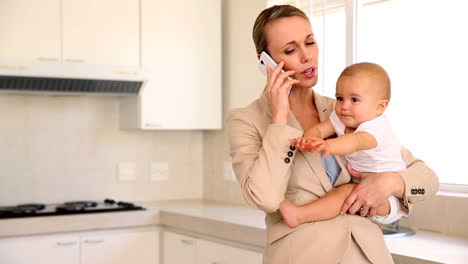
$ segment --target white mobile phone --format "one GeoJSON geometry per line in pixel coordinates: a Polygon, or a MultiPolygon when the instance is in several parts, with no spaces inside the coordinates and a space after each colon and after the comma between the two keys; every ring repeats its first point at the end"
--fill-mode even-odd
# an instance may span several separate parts
{"type": "MultiPolygon", "coordinates": [[[[268,66],[273,70],[277,67],[277,63],[264,51],[262,51],[262,52],[259,59],[258,67],[261,72],[266,76],[267,76],[267,66],[268,66]]],[[[291,85],[288,90],[288,95],[290,94],[292,87],[291,85]]],[[[281,70],[282,74],[284,71],[285,70],[281,70]]],[[[288,77],[289,80],[292,80],[290,79],[292,78],[288,77]]]]}

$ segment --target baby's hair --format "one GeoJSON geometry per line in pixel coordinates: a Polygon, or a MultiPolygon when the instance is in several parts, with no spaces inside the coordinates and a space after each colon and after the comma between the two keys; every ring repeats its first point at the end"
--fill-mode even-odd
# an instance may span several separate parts
{"type": "Polygon", "coordinates": [[[353,64],[344,69],[339,78],[339,79],[344,76],[355,76],[359,74],[364,74],[369,77],[377,81],[376,84],[376,89],[379,89],[379,93],[382,99],[386,99],[390,101],[391,95],[391,84],[390,79],[387,73],[380,65],[373,63],[365,62],[353,64]]]}

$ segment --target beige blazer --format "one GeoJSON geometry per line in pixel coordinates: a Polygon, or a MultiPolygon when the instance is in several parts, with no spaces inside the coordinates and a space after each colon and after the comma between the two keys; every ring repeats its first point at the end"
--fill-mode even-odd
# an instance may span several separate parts
{"type": "MultiPolygon", "coordinates": [[[[393,263],[385,243],[379,226],[366,217],[351,215],[338,216],[333,219],[302,224],[293,229],[285,224],[278,210],[279,205],[285,196],[298,206],[322,197],[333,188],[322,165],[320,154],[290,149],[290,141],[304,134],[302,128],[291,112],[287,125],[271,124],[271,114],[267,97],[264,93],[261,97],[244,108],[232,110],[227,117],[233,167],[237,178],[240,183],[245,200],[250,205],[266,212],[267,242],[264,253],[264,263],[273,264],[300,263],[339,263],[346,251],[352,235],[369,260],[374,263],[393,263]]],[[[439,184],[436,174],[420,160],[414,158],[410,152],[403,148],[402,155],[408,166],[407,170],[400,174],[405,182],[405,197],[402,202],[406,211],[410,212],[413,204],[434,195],[438,189],[439,184]]],[[[334,109],[335,100],[318,94],[314,92],[314,100],[321,121],[327,120],[334,109]]],[[[350,182],[350,177],[345,168],[345,159],[339,156],[335,156],[342,170],[334,186],[341,185],[350,182]]]]}

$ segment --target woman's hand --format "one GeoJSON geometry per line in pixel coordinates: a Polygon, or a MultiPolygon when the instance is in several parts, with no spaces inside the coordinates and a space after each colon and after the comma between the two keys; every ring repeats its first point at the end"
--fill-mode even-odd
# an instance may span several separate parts
{"type": "Polygon", "coordinates": [[[287,71],[281,74],[281,70],[285,64],[282,60],[273,71],[270,67],[267,67],[267,78],[266,91],[270,104],[270,108],[272,115],[272,123],[277,124],[286,124],[288,119],[289,110],[288,89],[289,87],[299,82],[298,80],[288,79],[288,77],[293,75],[296,72],[292,71],[287,71]]]}
{"type": "Polygon", "coordinates": [[[341,210],[341,214],[344,214],[347,210],[350,214],[354,214],[359,211],[361,216],[367,216],[365,215],[375,216],[376,214],[377,208],[385,203],[392,194],[398,197],[402,197],[404,193],[404,182],[401,176],[398,172],[393,172],[371,173],[358,172],[352,169],[348,163],[348,171],[352,177],[360,179],[359,183],[345,201],[341,210]]]}

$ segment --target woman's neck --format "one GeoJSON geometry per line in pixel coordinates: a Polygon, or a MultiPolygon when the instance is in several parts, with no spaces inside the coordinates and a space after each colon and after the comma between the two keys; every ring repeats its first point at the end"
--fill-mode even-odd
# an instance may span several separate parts
{"type": "Polygon", "coordinates": [[[298,88],[292,87],[291,93],[289,97],[290,109],[301,126],[305,130],[313,126],[314,126],[320,122],[315,104],[313,99],[313,93],[312,89],[305,88],[299,87],[298,88]]]}
{"type": "Polygon", "coordinates": [[[291,110],[293,111],[296,109],[303,109],[306,107],[311,107],[311,106],[315,107],[315,105],[313,99],[313,92],[311,88],[295,87],[293,87],[289,96],[289,101],[291,110]]]}

